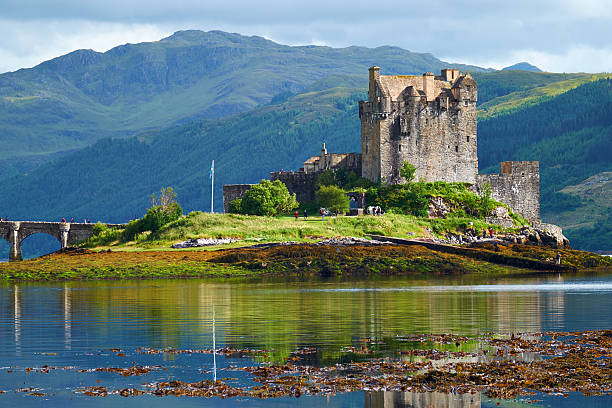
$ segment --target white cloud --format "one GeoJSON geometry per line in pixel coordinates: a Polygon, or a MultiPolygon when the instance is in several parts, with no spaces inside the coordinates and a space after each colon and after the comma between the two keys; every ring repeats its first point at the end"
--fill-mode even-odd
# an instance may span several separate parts
{"type": "Polygon", "coordinates": [[[516,50],[509,51],[506,56],[497,59],[461,58],[445,57],[444,60],[499,69],[524,61],[528,62],[547,72],[586,72],[590,73],[605,72],[612,72],[612,48],[595,48],[587,46],[574,46],[562,53],[550,53],[542,51],[530,49],[516,50]]]}
{"type": "Polygon", "coordinates": [[[154,25],[110,23],[78,20],[70,21],[38,21],[18,22],[0,19],[0,38],[9,38],[10,41],[0,43],[0,72],[15,70],[24,67],[30,67],[52,58],[68,53],[77,49],[91,49],[102,52],[121,44],[151,41],[156,41],[174,32],[154,25]]]}
{"type": "Polygon", "coordinates": [[[525,60],[553,71],[574,70],[591,72],[611,69],[608,58],[612,33],[612,0],[516,0],[509,2],[466,0],[451,2],[440,0],[389,0],[380,6],[364,0],[311,0],[307,2],[296,0],[226,0],[222,1],[202,0],[109,0],[94,2],[79,0],[3,0],[0,14],[0,72],[29,66],[80,48],[90,48],[101,52],[119,44],[158,40],[176,31],[186,29],[221,30],[250,35],[259,35],[288,45],[323,44],[336,47],[355,45],[372,47],[387,45],[397,46],[416,52],[428,52],[447,61],[502,66],[525,60]]]}

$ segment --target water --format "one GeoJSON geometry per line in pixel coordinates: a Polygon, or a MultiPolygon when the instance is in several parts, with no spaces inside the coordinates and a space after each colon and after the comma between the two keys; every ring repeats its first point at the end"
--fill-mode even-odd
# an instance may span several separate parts
{"type": "MultiPolygon", "coordinates": [[[[435,333],[465,334],[608,329],[612,327],[612,275],[571,278],[549,277],[485,280],[467,277],[444,279],[389,279],[370,281],[297,283],[276,282],[258,283],[222,283],[199,280],[164,280],[7,285],[0,288],[0,391],[0,406],[161,406],[232,406],[243,405],[267,407],[293,406],[366,407],[421,407],[430,406],[465,407],[496,406],[496,402],[478,394],[473,395],[355,392],[333,396],[272,399],[268,400],[140,396],[136,397],[88,397],[74,392],[80,387],[103,385],[109,389],[142,388],[141,384],[172,379],[195,381],[213,378],[213,356],[209,354],[150,355],[137,352],[139,347],[189,349],[212,349],[213,329],[217,348],[224,347],[271,350],[267,357],[216,357],[217,376],[236,386],[251,385],[250,374],[226,369],[230,366],[255,365],[263,361],[285,362],[292,352],[304,347],[316,347],[311,364],[327,366],[345,358],[342,348],[362,345],[362,339],[380,339],[382,352],[397,355],[392,339],[400,335],[435,333]],[[142,376],[123,377],[117,373],[88,371],[101,367],[129,367],[133,365],[161,366],[142,376]],[[38,397],[18,390],[32,387],[46,395],[38,397]],[[36,371],[45,365],[56,368],[47,373],[36,371]]],[[[577,393],[566,397],[539,396],[541,406],[568,406],[597,407],[612,406],[612,396],[585,398],[577,393]]]]}

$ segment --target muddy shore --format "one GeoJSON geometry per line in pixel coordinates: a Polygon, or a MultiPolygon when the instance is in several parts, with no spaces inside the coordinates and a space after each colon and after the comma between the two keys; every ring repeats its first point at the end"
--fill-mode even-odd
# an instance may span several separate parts
{"type": "Polygon", "coordinates": [[[484,244],[471,247],[469,251],[450,253],[416,245],[375,244],[363,242],[344,244],[340,242],[325,242],[312,244],[298,243],[267,244],[250,247],[209,250],[129,251],[99,251],[80,248],[71,248],[27,261],[0,264],[0,281],[46,281],[69,280],[178,278],[194,277],[223,278],[290,277],[294,279],[341,277],[484,274],[495,275],[546,273],[546,268],[533,269],[528,266],[534,261],[551,265],[550,272],[555,272],[554,260],[558,251],[561,257],[561,263],[568,271],[601,269],[612,270],[612,259],[587,252],[566,249],[560,250],[544,247],[515,244],[499,245],[497,252],[492,244],[484,244]],[[503,263],[504,257],[515,259],[525,259],[524,268],[503,263]]]}

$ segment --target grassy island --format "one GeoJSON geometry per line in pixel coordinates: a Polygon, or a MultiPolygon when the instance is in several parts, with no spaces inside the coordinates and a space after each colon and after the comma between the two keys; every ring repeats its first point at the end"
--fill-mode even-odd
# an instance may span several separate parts
{"type": "MultiPolygon", "coordinates": [[[[137,235],[133,241],[123,242],[121,238],[122,230],[98,228],[97,235],[77,248],[62,251],[31,260],[0,265],[0,279],[7,281],[43,281],[66,280],[193,277],[220,278],[249,278],[278,277],[292,279],[355,277],[368,277],[423,274],[440,275],[475,273],[488,275],[534,273],[531,269],[504,265],[487,259],[502,256],[551,262],[557,253],[556,249],[514,244],[500,245],[496,253],[492,244],[478,245],[472,249],[480,253],[478,257],[447,253],[420,246],[357,244],[353,245],[317,244],[321,240],[332,237],[368,237],[373,234],[410,238],[429,238],[463,230],[469,226],[478,230],[490,227],[483,221],[466,218],[430,219],[404,215],[388,214],[383,216],[337,217],[299,217],[268,217],[194,212],[164,226],[155,232],[144,232],[137,235]],[[171,244],[194,238],[234,238],[236,242],[200,248],[172,249],[171,244]],[[279,242],[287,243],[283,245],[272,245],[279,242]]],[[[597,267],[610,268],[612,260],[586,252],[564,249],[560,251],[562,264],[578,268],[597,267]]],[[[495,225],[496,234],[511,232],[495,225]]]]}

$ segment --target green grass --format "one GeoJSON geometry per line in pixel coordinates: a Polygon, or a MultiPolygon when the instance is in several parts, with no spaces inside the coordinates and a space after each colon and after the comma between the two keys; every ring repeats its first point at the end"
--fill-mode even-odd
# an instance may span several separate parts
{"type": "Polygon", "coordinates": [[[501,96],[488,101],[479,106],[478,111],[478,119],[481,120],[495,117],[501,115],[510,113],[550,100],[554,97],[557,96],[586,83],[595,81],[606,78],[611,78],[612,74],[608,73],[600,73],[598,74],[584,74],[576,78],[555,82],[542,86],[510,93],[510,94],[501,96]]]}
{"type": "MultiPolygon", "coordinates": [[[[424,237],[443,236],[447,233],[455,233],[470,227],[469,222],[478,231],[491,226],[484,221],[470,218],[431,219],[390,213],[383,216],[366,216],[350,217],[346,216],[326,217],[324,221],[318,216],[310,216],[306,219],[287,216],[279,217],[267,217],[231,214],[218,214],[204,213],[197,211],[167,225],[156,233],[143,233],[138,235],[135,241],[124,243],[120,242],[120,231],[107,230],[99,236],[92,238],[83,245],[87,247],[108,248],[127,250],[136,250],[147,249],[151,250],[168,249],[173,243],[196,238],[234,238],[242,242],[222,246],[227,247],[241,246],[261,242],[276,242],[287,241],[310,242],[329,237],[345,236],[364,237],[371,235],[383,235],[399,237],[424,237]]],[[[503,230],[498,226],[493,226],[496,231],[503,230]]]]}

